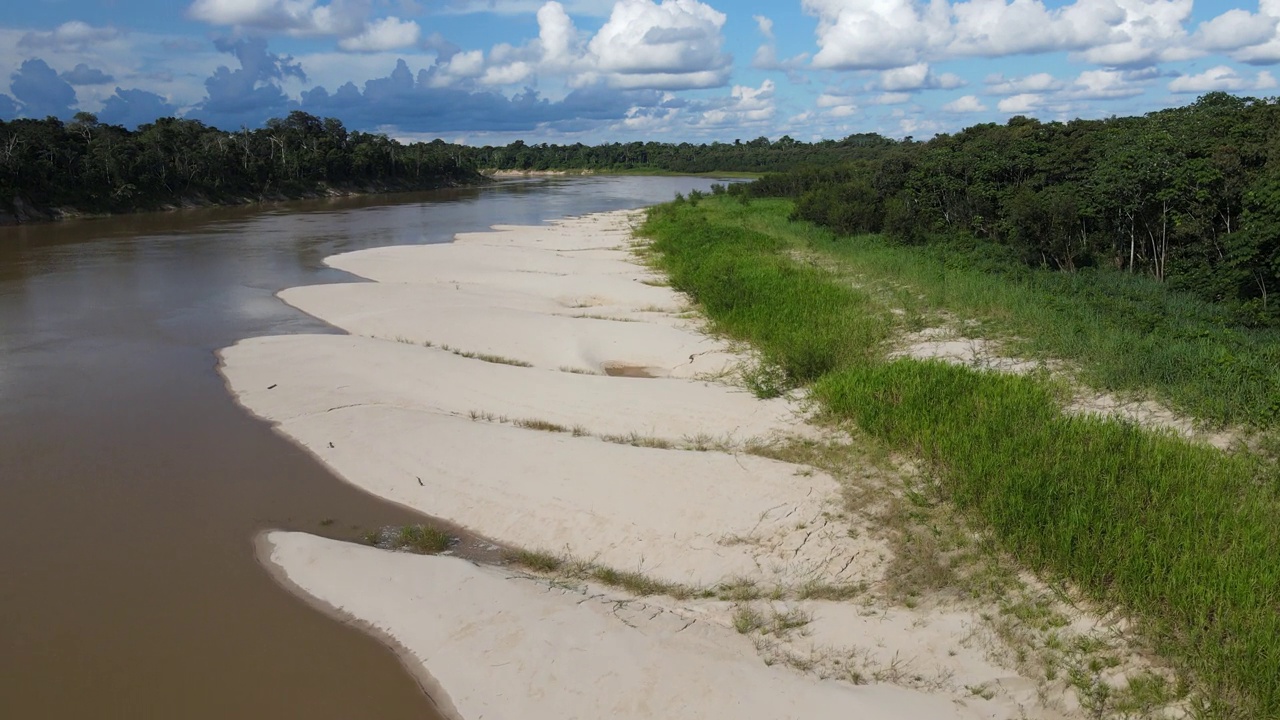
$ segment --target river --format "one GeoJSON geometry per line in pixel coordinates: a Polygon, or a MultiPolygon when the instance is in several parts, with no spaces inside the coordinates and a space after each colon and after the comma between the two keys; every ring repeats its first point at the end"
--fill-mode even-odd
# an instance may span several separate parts
{"type": "Polygon", "coordinates": [[[261,530],[280,527],[351,539],[367,529],[421,519],[353,488],[235,404],[217,372],[216,350],[248,336],[335,330],[279,302],[274,293],[298,285],[356,280],[322,264],[327,255],[377,246],[445,242],[456,232],[481,230],[493,224],[532,224],[568,215],[648,205],[712,182],[701,178],[593,177],[502,182],[485,188],[139,215],[0,229],[0,718],[235,718],[388,719],[436,717],[414,679],[379,641],[314,609],[282,589],[256,561],[253,540],[261,530]]]}

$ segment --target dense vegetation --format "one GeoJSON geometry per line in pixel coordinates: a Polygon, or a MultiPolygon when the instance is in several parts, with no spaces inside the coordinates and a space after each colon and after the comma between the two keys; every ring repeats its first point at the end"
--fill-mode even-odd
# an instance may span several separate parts
{"type": "Polygon", "coordinates": [[[617,143],[588,146],[580,143],[568,146],[543,144],[528,145],[522,141],[499,147],[487,146],[467,149],[466,156],[478,167],[487,169],[531,171],[556,170],[580,170],[606,172],[655,170],[678,173],[735,172],[757,173],[784,171],[800,167],[825,166],[878,156],[885,149],[895,147],[896,142],[873,133],[852,135],[843,139],[806,143],[784,136],[775,142],[763,137],[748,141],[736,140],[732,143],[715,142],[707,144],[641,142],[617,143]]]}
{"type": "Polygon", "coordinates": [[[902,243],[981,242],[1026,264],[1063,270],[1106,269],[1144,275],[1228,307],[1238,322],[1262,326],[1280,321],[1280,103],[1212,93],[1190,105],[1137,117],[1047,123],[1015,116],[1004,125],[981,124],[922,143],[902,143],[883,148],[873,157],[835,167],[804,168],[766,178],[752,189],[753,194],[796,198],[796,215],[844,234],[882,232],[902,243]]]}
{"type": "Polygon", "coordinates": [[[439,141],[404,145],[381,135],[347,131],[341,122],[294,111],[287,118],[270,120],[263,129],[226,132],[194,120],[163,118],[134,130],[99,123],[93,115],[81,112],[70,124],[57,119],[0,121],[0,213],[24,219],[39,218],[50,210],[68,208],[83,212],[126,212],[192,203],[228,203],[315,195],[329,189],[361,191],[429,188],[480,181],[480,176],[461,159],[461,147],[439,141]]]}
{"type": "MultiPolygon", "coordinates": [[[[695,196],[653,209],[643,230],[675,287],[692,295],[722,333],[754,343],[764,363],[746,379],[761,394],[794,384],[811,384],[814,397],[831,415],[854,423],[869,437],[919,459],[947,496],[1027,566],[1066,581],[1104,604],[1124,607],[1160,653],[1174,660],[1205,703],[1202,716],[1221,718],[1280,717],[1280,613],[1280,569],[1274,559],[1280,544],[1280,480],[1273,465],[1248,453],[1228,453],[1116,420],[1063,415],[1060,385],[1050,378],[985,372],[935,361],[887,358],[887,345],[902,332],[949,319],[969,329],[968,319],[1008,323],[1011,319],[1039,317],[1047,326],[1018,326],[1047,337],[1063,332],[1047,325],[1060,316],[1068,334],[1091,322],[1098,328],[1075,342],[1099,345],[1082,356],[1086,372],[1094,355],[1129,353],[1131,364],[1145,364],[1171,328],[1150,328],[1150,342],[1129,352],[1123,346],[1127,305],[1091,306],[1060,286],[1024,282],[1027,277],[946,266],[929,249],[897,245],[874,238],[852,239],[789,217],[797,206],[791,201],[695,196]],[[900,271],[923,260],[925,269],[917,273],[900,271]]],[[[1148,301],[1171,291],[1151,280],[1119,274],[1113,280],[1142,284],[1148,301]]],[[[1265,405],[1275,399],[1253,387],[1238,406],[1265,405]]],[[[1214,306],[1186,298],[1179,307],[1212,318],[1214,306]]],[[[1027,274],[1065,278],[1054,269],[1026,270],[1027,274]]],[[[1199,341],[1227,353],[1211,336],[1199,341]]]]}

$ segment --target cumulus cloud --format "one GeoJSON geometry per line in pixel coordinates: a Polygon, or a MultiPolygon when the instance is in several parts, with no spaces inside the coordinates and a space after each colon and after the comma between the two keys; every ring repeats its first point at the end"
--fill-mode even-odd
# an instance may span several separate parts
{"type": "Polygon", "coordinates": [[[1202,93],[1216,91],[1234,92],[1258,89],[1269,89],[1276,86],[1275,79],[1266,71],[1261,72],[1252,79],[1245,77],[1229,66],[1219,65],[1193,75],[1183,75],[1171,81],[1168,86],[1170,91],[1176,93],[1202,93]]]}
{"type": "Polygon", "coordinates": [[[1041,104],[1043,100],[1042,96],[1032,93],[1023,93],[1002,99],[997,105],[997,109],[1003,113],[1010,113],[1015,114],[1031,112],[1038,108],[1041,104]]]}
{"type": "Polygon", "coordinates": [[[995,95],[1012,95],[1026,93],[1046,92],[1060,89],[1067,84],[1048,73],[1038,73],[1018,78],[1006,78],[1001,74],[989,75],[984,81],[987,87],[987,93],[995,95]]]}
{"type": "Polygon", "coordinates": [[[1088,70],[1080,73],[1074,81],[1060,96],[1069,99],[1081,99],[1098,100],[1134,97],[1145,92],[1146,76],[1138,75],[1118,70],[1088,70]]]}
{"type": "Polygon", "coordinates": [[[753,56],[752,65],[756,69],[785,72],[793,83],[801,84],[807,81],[798,72],[809,59],[809,53],[801,53],[786,59],[779,59],[776,39],[773,30],[773,20],[763,15],[753,16],[763,40],[753,56]]]}
{"type": "Polygon", "coordinates": [[[567,12],[561,3],[552,1],[541,6],[536,15],[539,28],[539,48],[543,66],[553,70],[566,70],[574,66],[579,60],[582,54],[580,34],[567,12]]]}
{"type": "Polygon", "coordinates": [[[518,85],[545,77],[561,77],[571,89],[583,89],[603,85],[625,90],[675,90],[724,86],[729,76],[731,58],[722,52],[724,15],[695,0],[619,0],[605,25],[593,36],[581,33],[560,2],[544,2],[536,14],[539,29],[538,37],[521,46],[498,44],[488,50],[459,51],[455,45],[448,54],[442,53],[428,73],[427,84],[435,88],[518,85]]]}
{"type": "Polygon", "coordinates": [[[1038,53],[1089,48],[1103,42],[1121,38],[1115,27],[1124,20],[1124,11],[1113,3],[1084,0],[1052,10],[1037,0],[971,0],[953,5],[954,35],[950,41],[949,52],[960,55],[1000,56],[1024,53],[1038,53]]]}
{"type": "Polygon", "coordinates": [[[178,109],[157,94],[138,89],[124,89],[117,87],[114,94],[105,101],[103,108],[98,114],[99,120],[105,123],[120,125],[134,129],[139,125],[152,122],[159,118],[174,116],[178,109]]]}
{"type": "Polygon", "coordinates": [[[114,82],[114,78],[99,69],[90,67],[84,63],[78,63],[73,70],[67,72],[61,73],[60,77],[72,85],[95,85],[106,84],[114,82]]]}
{"type": "MultiPolygon", "coordinates": [[[[1194,36],[1188,32],[1194,0],[1079,0],[1053,7],[1041,0],[801,0],[804,11],[818,19],[816,38],[820,49],[812,61],[815,67],[842,70],[885,70],[926,62],[972,56],[1006,57],[1011,55],[1071,51],[1074,58],[1109,67],[1141,67],[1160,62],[1190,59],[1209,51],[1226,51],[1255,46],[1274,37],[1280,6],[1272,13],[1269,6],[1280,5],[1280,0],[1262,0],[1262,9],[1257,15],[1239,10],[1228,11],[1202,23],[1194,36]]],[[[1280,59],[1280,39],[1276,39],[1276,55],[1280,59]]]]}
{"type": "Polygon", "coordinates": [[[195,108],[198,113],[220,126],[257,125],[267,118],[287,114],[292,105],[280,86],[279,82],[291,77],[305,81],[306,76],[301,67],[290,57],[268,52],[266,40],[259,38],[247,38],[236,41],[216,40],[215,45],[219,51],[231,54],[238,60],[241,67],[235,71],[221,65],[205,82],[207,97],[195,108]]]}
{"type": "Polygon", "coordinates": [[[302,35],[333,35],[352,36],[364,31],[364,22],[371,10],[369,0],[335,0],[322,6],[314,0],[195,0],[187,11],[191,18],[216,25],[233,26],[262,30],[286,32],[302,35]]]}
{"type": "Polygon", "coordinates": [[[858,112],[859,108],[854,98],[848,95],[827,92],[820,95],[817,99],[815,104],[821,111],[824,116],[832,118],[840,118],[852,116],[858,112]]]}
{"type": "Polygon", "coordinates": [[[597,68],[615,87],[677,89],[716,87],[725,83],[730,69],[731,57],[722,51],[723,39],[721,31],[727,16],[696,0],[662,0],[661,4],[648,0],[618,0],[608,20],[587,45],[597,68]]]}
{"type": "Polygon", "coordinates": [[[946,73],[939,75],[933,72],[927,63],[918,63],[909,66],[887,70],[881,73],[880,78],[874,87],[888,91],[914,91],[928,89],[952,89],[961,87],[967,83],[957,75],[946,73]]]}
{"type": "Polygon", "coordinates": [[[974,95],[965,95],[943,105],[943,109],[948,112],[955,113],[973,113],[986,111],[987,107],[974,95]]]}
{"type": "Polygon", "coordinates": [[[872,100],[873,103],[879,105],[893,105],[907,103],[911,98],[911,94],[906,92],[886,92],[875,96],[872,100]]]}
{"type": "Polygon", "coordinates": [[[363,90],[348,82],[332,93],[321,87],[303,92],[301,108],[314,114],[338,116],[354,127],[377,127],[392,118],[399,129],[409,132],[484,132],[527,131],[539,128],[554,128],[590,122],[623,120],[641,108],[660,107],[662,94],[650,91],[624,91],[600,87],[572,91],[564,99],[554,102],[540,97],[536,91],[528,88],[509,98],[492,91],[471,91],[431,85],[429,71],[423,70],[416,76],[401,59],[389,76],[365,81],[363,90]]]}
{"type": "Polygon", "coordinates": [[[929,55],[931,49],[943,46],[950,37],[950,8],[945,0],[935,0],[926,5],[910,0],[871,0],[867,2],[847,2],[843,0],[802,0],[802,6],[805,11],[818,17],[817,42],[820,49],[812,61],[816,67],[834,69],[887,69],[915,63],[929,55]]]}
{"type": "MultiPolygon", "coordinates": [[[[1159,62],[1185,60],[1198,54],[1189,44],[1185,24],[1190,17],[1193,7],[1193,0],[1110,0],[1123,11],[1123,19],[1115,26],[1120,38],[1114,42],[1096,44],[1080,53],[1080,57],[1091,63],[1116,67],[1146,66],[1159,62]]],[[[1077,4],[1102,2],[1102,0],[1077,0],[1077,4]]]]}
{"type": "MultiPolygon", "coordinates": [[[[498,2],[491,0],[447,0],[440,11],[445,14],[463,14],[486,13],[510,15],[524,15],[534,12],[544,5],[544,0],[505,0],[498,2]]],[[[567,10],[577,15],[600,17],[608,17],[614,4],[613,0],[566,0],[567,10]]]]}
{"type": "Polygon", "coordinates": [[[340,40],[338,46],[344,50],[356,52],[379,52],[404,48],[417,43],[422,32],[417,22],[402,20],[396,17],[387,17],[369,23],[360,34],[340,40]]]}
{"type": "MultiPolygon", "coordinates": [[[[1247,46],[1243,46],[1231,53],[1232,59],[1250,64],[1263,65],[1280,62],[1280,28],[1277,24],[1280,20],[1280,0],[1259,0],[1259,11],[1256,16],[1259,23],[1265,26],[1269,25],[1273,30],[1265,40],[1247,46]]],[[[1233,32],[1247,35],[1249,31],[1237,17],[1223,22],[1221,28],[1215,27],[1214,35],[1223,43],[1229,42],[1233,32]]]]}
{"type": "Polygon", "coordinates": [[[729,127],[738,128],[760,126],[772,119],[776,112],[774,100],[776,86],[773,80],[767,79],[757,88],[746,86],[733,86],[730,97],[726,102],[718,103],[702,112],[698,125],[705,127],[729,127]]]}
{"type": "Polygon", "coordinates": [[[79,50],[119,38],[123,33],[114,27],[95,27],[81,21],[69,21],[48,32],[29,32],[22,36],[18,44],[20,48],[44,51],[55,50],[79,50]]]}
{"type": "Polygon", "coordinates": [[[12,93],[21,104],[23,114],[32,118],[43,118],[47,116],[68,117],[72,114],[71,108],[77,101],[75,89],[58,75],[49,65],[39,58],[33,58],[23,62],[18,71],[10,76],[12,93]]]}
{"type": "Polygon", "coordinates": [[[1277,18],[1260,13],[1256,14],[1240,9],[1233,9],[1200,24],[1193,38],[1195,44],[1206,51],[1215,52],[1229,52],[1261,44],[1275,37],[1277,26],[1277,18]]]}
{"type": "Polygon", "coordinates": [[[14,99],[5,94],[0,93],[0,119],[11,119],[17,116],[18,112],[18,106],[14,99]]]}
{"type": "Polygon", "coordinates": [[[408,47],[418,43],[422,30],[416,22],[392,16],[369,20],[376,4],[371,0],[332,0],[324,4],[314,0],[195,0],[188,9],[189,17],[212,24],[270,32],[281,32],[296,36],[336,36],[340,49],[351,52],[380,52],[408,47]]]}

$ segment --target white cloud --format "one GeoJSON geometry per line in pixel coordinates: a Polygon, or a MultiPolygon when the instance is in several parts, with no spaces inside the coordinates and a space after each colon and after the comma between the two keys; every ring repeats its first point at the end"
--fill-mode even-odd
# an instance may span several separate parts
{"type": "Polygon", "coordinates": [[[541,62],[546,68],[563,69],[571,67],[581,55],[579,34],[572,20],[561,3],[552,1],[544,4],[537,12],[536,16],[539,27],[539,42],[542,55],[541,62]]]}
{"type": "Polygon", "coordinates": [[[402,48],[414,45],[419,39],[421,32],[420,28],[416,22],[402,20],[395,17],[387,17],[372,22],[359,34],[352,37],[342,39],[339,43],[339,47],[344,50],[358,52],[380,52],[402,48]]]}
{"type": "Polygon", "coordinates": [[[817,18],[816,40],[820,50],[813,58],[814,67],[841,70],[884,70],[967,56],[1003,57],[1024,54],[1070,51],[1077,60],[1110,67],[1142,67],[1161,62],[1187,60],[1208,52],[1237,51],[1244,53],[1238,58],[1252,62],[1280,61],[1280,38],[1276,34],[1280,12],[1280,0],[1263,0],[1258,14],[1232,9],[1202,23],[1194,34],[1187,31],[1192,25],[1193,0],[1076,0],[1053,8],[1046,0],[802,0],[803,11],[817,18]]]}
{"type": "Polygon", "coordinates": [[[1016,114],[1030,112],[1038,108],[1042,102],[1042,96],[1032,93],[1024,93],[1002,99],[997,106],[998,110],[1003,113],[1007,113],[1016,114]]]}
{"type": "Polygon", "coordinates": [[[886,92],[878,95],[873,98],[872,103],[879,105],[889,105],[902,104],[910,101],[911,97],[910,93],[902,92],[886,92]]]}
{"type": "Polygon", "coordinates": [[[1194,42],[1198,47],[1211,52],[1229,52],[1264,43],[1276,36],[1277,19],[1260,13],[1256,15],[1240,9],[1232,9],[1208,21],[1201,23],[1194,36],[1194,42]]]}
{"type": "Polygon", "coordinates": [[[944,45],[951,35],[949,9],[946,0],[933,0],[927,6],[908,0],[861,0],[857,2],[842,0],[802,0],[803,11],[818,17],[817,40],[820,49],[813,59],[815,67],[833,69],[888,69],[916,63],[930,54],[930,50],[944,45]]]}
{"type": "Polygon", "coordinates": [[[1012,95],[1024,93],[1035,93],[1052,91],[1060,89],[1066,84],[1048,73],[1038,73],[1018,78],[1006,78],[1000,74],[989,75],[984,81],[987,86],[987,93],[995,95],[1012,95]]]}
{"type": "Polygon", "coordinates": [[[965,95],[950,102],[943,105],[943,109],[948,112],[957,113],[973,113],[986,111],[987,107],[974,95],[965,95]]]}
{"type": "Polygon", "coordinates": [[[923,62],[908,66],[884,71],[875,87],[887,91],[913,91],[925,89],[952,89],[960,87],[966,84],[964,80],[958,76],[948,73],[937,75],[930,68],[928,64],[923,62]]]}
{"type": "Polygon", "coordinates": [[[19,47],[35,50],[53,50],[82,49],[119,39],[124,34],[120,30],[109,26],[95,27],[81,21],[69,21],[48,32],[29,32],[24,34],[18,42],[19,47]]]}
{"type": "Polygon", "coordinates": [[[1038,0],[971,0],[953,5],[954,34],[949,51],[958,55],[1002,56],[1023,53],[1034,53],[1083,49],[1119,38],[1115,26],[1123,21],[1124,14],[1120,7],[1109,1],[1082,0],[1054,10],[1049,10],[1038,0]]]}
{"type": "Polygon", "coordinates": [[[705,126],[714,126],[745,127],[758,126],[772,119],[776,111],[774,96],[776,88],[774,81],[766,78],[758,89],[748,86],[734,86],[731,91],[730,100],[719,107],[714,107],[703,112],[698,124],[705,126]]]}
{"type": "Polygon", "coordinates": [[[1133,97],[1145,92],[1145,80],[1135,80],[1127,73],[1117,70],[1092,70],[1082,72],[1061,96],[1072,99],[1113,99],[1133,97]]]}
{"type": "MultiPolygon", "coordinates": [[[[545,0],[503,0],[499,3],[492,0],[450,0],[438,11],[443,14],[456,15],[487,13],[506,15],[526,15],[535,12],[544,5],[545,0]]],[[[608,17],[614,4],[613,0],[565,0],[566,10],[576,15],[596,17],[608,17]]]]}
{"type": "Polygon", "coordinates": [[[1115,26],[1121,40],[1093,46],[1079,53],[1081,58],[1095,64],[1111,66],[1144,66],[1160,62],[1184,60],[1200,54],[1189,46],[1187,34],[1184,25],[1190,17],[1193,7],[1193,0],[1077,0],[1077,4],[1089,3],[1095,5],[1105,2],[1112,2],[1124,12],[1123,20],[1115,26]]]}
{"type": "Polygon", "coordinates": [[[1256,89],[1269,89],[1276,86],[1276,81],[1268,71],[1259,72],[1252,80],[1239,74],[1235,69],[1225,65],[1219,65],[1194,75],[1186,75],[1173,79],[1168,86],[1170,91],[1176,93],[1202,93],[1216,91],[1232,92],[1256,89]]]}
{"type": "Polygon", "coordinates": [[[611,84],[620,87],[690,88],[721,86],[727,78],[730,68],[730,58],[722,52],[723,40],[721,31],[727,16],[696,0],[662,0],[661,4],[648,0],[618,0],[608,20],[587,46],[599,71],[609,77],[611,84]]]}
{"type": "Polygon", "coordinates": [[[212,24],[285,32],[298,35],[337,35],[347,37],[360,34],[364,29],[364,20],[369,15],[370,5],[366,0],[335,0],[325,5],[318,5],[316,0],[194,0],[188,10],[188,16],[212,24]]]}
{"type": "Polygon", "coordinates": [[[493,66],[486,69],[480,80],[481,84],[492,85],[508,85],[525,82],[533,73],[534,69],[529,63],[518,61],[509,64],[493,66]]]}

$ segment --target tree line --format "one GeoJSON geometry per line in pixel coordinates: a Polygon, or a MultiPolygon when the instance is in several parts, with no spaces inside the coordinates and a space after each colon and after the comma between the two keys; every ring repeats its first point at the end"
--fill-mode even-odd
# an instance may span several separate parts
{"type": "Polygon", "coordinates": [[[538,171],[553,170],[622,171],[658,170],[679,173],[730,172],[765,173],[809,166],[826,166],[875,156],[878,151],[895,146],[897,141],[872,133],[850,135],[843,139],[805,143],[786,136],[774,141],[761,137],[746,141],[716,142],[702,144],[645,142],[611,143],[591,146],[580,143],[571,145],[533,144],[517,141],[505,146],[488,146],[467,148],[465,154],[477,167],[498,170],[538,171]]]}
{"type": "Polygon", "coordinates": [[[882,233],[902,244],[981,243],[988,252],[1028,265],[1071,271],[1103,269],[1150,276],[1172,288],[1229,307],[1240,322],[1250,325],[1280,325],[1280,102],[1210,93],[1189,105],[1133,117],[1046,123],[1019,115],[1002,124],[980,124],[924,142],[901,142],[879,147],[873,156],[834,166],[809,166],[766,176],[752,185],[731,189],[749,195],[796,198],[795,215],[845,234],[882,233]]]}
{"type": "Polygon", "coordinates": [[[483,179],[462,155],[465,148],[440,141],[404,145],[383,135],[347,130],[340,121],[296,111],[285,118],[271,119],[261,129],[227,132],[191,119],[162,118],[131,131],[123,127],[100,123],[92,113],[78,113],[70,123],[56,118],[0,121],[0,213],[19,219],[39,219],[64,208],[90,213],[140,211],[188,203],[213,204],[312,196],[330,189],[360,191],[405,190],[474,183],[483,179]]]}

